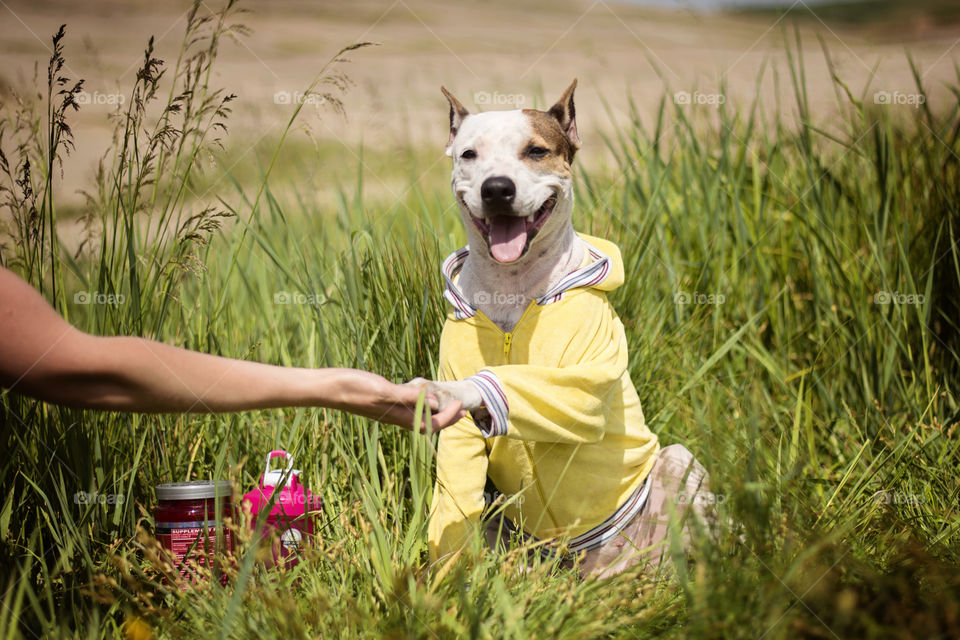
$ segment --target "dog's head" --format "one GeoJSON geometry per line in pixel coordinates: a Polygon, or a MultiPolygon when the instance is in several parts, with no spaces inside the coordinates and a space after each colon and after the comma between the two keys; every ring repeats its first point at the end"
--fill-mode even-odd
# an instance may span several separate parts
{"type": "Polygon", "coordinates": [[[470,114],[457,99],[445,89],[440,88],[450,103],[450,136],[445,153],[454,159],[452,185],[472,247],[476,250],[483,245],[497,263],[513,263],[524,258],[533,243],[547,243],[570,224],[573,200],[571,164],[580,144],[576,126],[573,94],[577,83],[575,79],[555,105],[546,111],[527,109],[470,114]]]}

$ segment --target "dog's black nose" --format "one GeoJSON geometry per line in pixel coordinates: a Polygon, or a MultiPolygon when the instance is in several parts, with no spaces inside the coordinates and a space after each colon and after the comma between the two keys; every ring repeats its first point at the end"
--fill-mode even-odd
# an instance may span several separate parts
{"type": "Polygon", "coordinates": [[[511,204],[515,198],[516,192],[516,188],[515,184],[510,178],[502,176],[487,178],[481,185],[481,199],[486,204],[511,204]]]}

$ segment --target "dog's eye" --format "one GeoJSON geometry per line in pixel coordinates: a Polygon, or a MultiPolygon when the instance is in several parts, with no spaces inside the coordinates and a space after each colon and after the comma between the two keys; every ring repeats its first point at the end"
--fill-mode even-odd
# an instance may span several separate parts
{"type": "Polygon", "coordinates": [[[528,156],[535,159],[539,159],[544,157],[549,154],[549,150],[545,148],[538,146],[531,146],[527,151],[528,156]]]}
{"type": "Polygon", "coordinates": [[[468,160],[473,159],[477,157],[477,153],[471,149],[467,149],[461,153],[460,159],[468,160]]]}

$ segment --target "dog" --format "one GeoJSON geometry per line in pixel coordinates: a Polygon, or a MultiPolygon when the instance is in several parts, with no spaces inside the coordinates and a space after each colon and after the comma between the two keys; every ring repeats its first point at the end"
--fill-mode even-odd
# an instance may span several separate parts
{"type": "Polygon", "coordinates": [[[568,550],[589,552],[609,543],[644,509],[653,483],[649,482],[660,448],[658,439],[646,426],[638,397],[627,370],[627,345],[623,326],[605,295],[623,283],[624,273],[618,247],[608,241],[576,233],[572,223],[574,196],[572,162],[581,145],[576,122],[574,81],[547,111],[524,109],[471,114],[447,89],[440,88],[449,105],[449,136],[445,153],[454,160],[451,183],[469,244],[448,257],[443,265],[449,311],[441,338],[438,382],[418,378],[408,383],[422,385],[443,404],[456,398],[469,415],[440,433],[437,457],[437,480],[429,526],[431,556],[437,560],[464,547],[472,528],[484,528],[489,481],[503,498],[503,512],[515,528],[537,539],[561,539],[568,550]]]}
{"type": "MultiPolygon", "coordinates": [[[[576,79],[548,112],[529,110],[495,111],[471,115],[451,93],[440,87],[450,106],[450,132],[445,154],[453,159],[452,188],[471,247],[483,247],[487,255],[466,261],[460,279],[463,296],[505,332],[511,331],[530,301],[541,297],[582,261],[585,248],[572,227],[573,191],[572,160],[580,145],[573,98],[577,83],[576,79]]],[[[433,383],[419,377],[410,384],[425,384],[443,405],[456,397],[467,411],[482,410],[483,402],[479,390],[470,382],[433,383]]]]}

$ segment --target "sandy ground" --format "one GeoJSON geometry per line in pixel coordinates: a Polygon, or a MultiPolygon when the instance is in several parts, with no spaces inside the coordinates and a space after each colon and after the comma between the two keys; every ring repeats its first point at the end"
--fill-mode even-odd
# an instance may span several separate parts
{"type": "MultiPolygon", "coordinates": [[[[423,0],[319,2],[285,0],[245,4],[249,12],[238,17],[253,31],[248,37],[222,44],[215,83],[239,95],[232,133],[242,146],[280,133],[292,109],[285,101],[304,89],[328,59],[342,46],[359,41],[375,41],[381,46],[353,52],[347,70],[356,84],[345,97],[348,119],[308,111],[305,120],[316,134],[351,147],[362,139],[369,152],[410,141],[442,149],[446,136],[446,105],[438,89],[442,83],[469,107],[481,109],[542,106],[578,77],[578,122],[588,150],[598,131],[623,123],[629,99],[635,101],[647,122],[664,92],[686,91],[704,103],[689,108],[711,109],[722,84],[727,103],[748,103],[755,95],[757,75],[764,61],[781,76],[779,92],[769,69],[759,90],[771,107],[780,98],[786,111],[793,111],[783,41],[783,23],[773,18],[751,18],[646,9],[604,1],[508,2],[499,0],[471,3],[423,0]],[[614,122],[603,109],[607,102],[614,122]]],[[[109,104],[88,104],[73,119],[78,151],[69,161],[60,194],[61,202],[89,183],[95,161],[110,139],[106,115],[117,93],[129,93],[148,37],[155,36],[159,56],[172,64],[180,45],[189,3],[178,1],[4,2],[0,2],[0,95],[8,101],[11,88],[28,86],[37,63],[43,76],[52,35],[61,23],[67,23],[67,75],[85,78],[88,93],[109,104]]],[[[925,23],[905,24],[894,39],[832,29],[813,18],[803,26],[805,64],[813,112],[828,120],[836,101],[816,35],[820,35],[834,56],[839,73],[857,93],[875,71],[868,91],[915,92],[903,48],[907,45],[921,68],[933,102],[946,91],[942,82],[957,81],[953,67],[960,55],[960,31],[925,23]]],[[[205,0],[201,12],[220,6],[217,0],[205,0]]]]}

